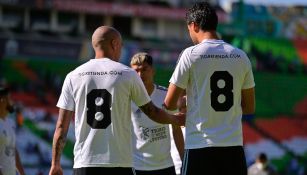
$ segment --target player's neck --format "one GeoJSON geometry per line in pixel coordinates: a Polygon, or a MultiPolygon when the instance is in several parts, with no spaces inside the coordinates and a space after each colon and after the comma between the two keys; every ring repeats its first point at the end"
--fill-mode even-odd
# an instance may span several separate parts
{"type": "Polygon", "coordinates": [[[206,39],[213,39],[217,40],[220,39],[215,31],[203,31],[205,32],[201,32],[198,37],[198,41],[199,43],[206,39]]]}
{"type": "Polygon", "coordinates": [[[150,84],[145,84],[145,88],[146,88],[148,94],[151,95],[154,90],[154,84],[152,83],[148,83],[150,84]]]}
{"type": "Polygon", "coordinates": [[[108,58],[112,60],[113,60],[113,57],[110,53],[102,51],[97,51],[95,54],[95,59],[108,58]]]}

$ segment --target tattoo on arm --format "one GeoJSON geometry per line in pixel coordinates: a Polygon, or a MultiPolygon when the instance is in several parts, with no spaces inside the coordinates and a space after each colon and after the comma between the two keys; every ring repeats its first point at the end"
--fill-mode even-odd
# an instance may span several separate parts
{"type": "Polygon", "coordinates": [[[66,142],[66,135],[65,137],[66,133],[65,135],[62,131],[62,133],[56,133],[57,137],[56,136],[53,144],[53,152],[55,160],[53,161],[58,162],[60,161],[60,155],[62,152],[66,142]]]}
{"type": "Polygon", "coordinates": [[[73,112],[64,110],[60,110],[59,118],[58,119],[54,136],[53,140],[52,162],[52,163],[56,164],[60,163],[60,160],[61,154],[64,148],[66,141],[67,134],[71,118],[73,112]]]}

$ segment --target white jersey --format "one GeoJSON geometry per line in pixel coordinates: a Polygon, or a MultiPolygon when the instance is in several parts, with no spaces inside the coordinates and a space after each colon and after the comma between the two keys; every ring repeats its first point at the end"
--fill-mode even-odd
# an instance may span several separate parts
{"type": "Polygon", "coordinates": [[[174,72],[170,80],[170,82],[181,88],[186,89],[187,97],[187,109],[186,126],[185,149],[191,149],[215,146],[234,146],[243,145],[241,116],[242,118],[241,97],[241,90],[251,88],[255,86],[251,65],[247,56],[243,51],[228,44],[221,40],[206,40],[194,46],[185,49],[180,57],[174,72]]]}
{"type": "Polygon", "coordinates": [[[111,60],[106,57],[101,59],[93,59],[75,69],[67,75],[64,82],[61,95],[57,104],[58,107],[68,110],[75,111],[75,134],[76,140],[74,148],[74,168],[87,167],[132,167],[132,161],[131,157],[132,153],[131,136],[131,100],[139,106],[147,104],[150,100],[142,81],[134,70],[120,63],[111,60]]]}
{"type": "Polygon", "coordinates": [[[15,152],[15,147],[16,139],[15,130],[15,126],[14,122],[11,119],[7,118],[5,119],[0,119],[0,169],[3,175],[16,175],[15,152]]]}
{"type": "MultiPolygon", "coordinates": [[[[144,114],[136,105],[132,103],[132,109],[131,116],[132,114],[133,132],[133,158],[134,168],[137,170],[155,170],[162,169],[174,166],[170,151],[171,151],[170,133],[169,124],[161,124],[153,121],[144,114]]],[[[152,102],[158,107],[162,107],[163,102],[167,92],[167,89],[163,87],[155,85],[154,89],[151,95],[152,102]]]]}
{"type": "Polygon", "coordinates": [[[253,164],[249,167],[248,168],[248,175],[270,175],[269,172],[267,172],[264,168],[260,167],[263,165],[259,163],[255,163],[253,164]]]}

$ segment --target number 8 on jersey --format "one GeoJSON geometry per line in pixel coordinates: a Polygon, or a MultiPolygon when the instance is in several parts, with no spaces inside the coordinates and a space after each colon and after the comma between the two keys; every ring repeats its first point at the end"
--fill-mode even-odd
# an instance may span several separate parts
{"type": "Polygon", "coordinates": [[[89,94],[88,92],[87,99],[87,122],[91,128],[96,129],[106,129],[111,123],[111,109],[110,111],[112,95],[105,89],[92,89],[89,94]]]}
{"type": "Polygon", "coordinates": [[[233,91],[233,78],[229,72],[225,71],[215,71],[210,78],[211,99],[211,104],[212,108],[216,111],[228,111],[233,105],[233,94],[232,89],[233,91]],[[223,95],[224,95],[225,100],[224,101],[220,100],[220,96],[223,95]],[[221,86],[219,82],[222,80],[224,81],[224,86],[221,86]]]}

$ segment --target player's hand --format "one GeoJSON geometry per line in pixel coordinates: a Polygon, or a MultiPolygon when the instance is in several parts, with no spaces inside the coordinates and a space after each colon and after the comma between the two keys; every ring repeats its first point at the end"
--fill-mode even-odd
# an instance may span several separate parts
{"type": "Polygon", "coordinates": [[[63,171],[61,167],[62,166],[58,166],[52,165],[50,170],[49,175],[63,175],[63,171]]]}
{"type": "Polygon", "coordinates": [[[177,117],[175,117],[176,119],[175,123],[173,124],[180,126],[185,126],[186,117],[186,113],[178,112],[180,113],[173,114],[177,117]]]}

